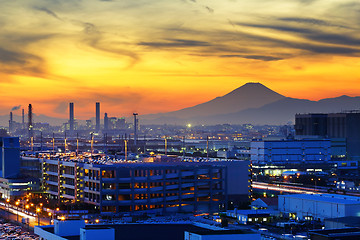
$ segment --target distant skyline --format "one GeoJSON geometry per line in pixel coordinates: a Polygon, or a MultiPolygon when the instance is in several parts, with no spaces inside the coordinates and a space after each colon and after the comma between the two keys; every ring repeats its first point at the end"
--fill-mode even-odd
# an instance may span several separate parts
{"type": "MultiPolygon", "coordinates": [[[[133,112],[144,114],[172,111],[202,103],[227,93],[248,82],[260,82],[283,96],[315,100],[343,95],[360,96],[360,2],[347,0],[253,0],[249,1],[235,0],[135,0],[28,0],[10,1],[0,0],[1,7],[0,16],[0,115],[8,114],[12,108],[20,106],[26,110],[30,102],[34,108],[34,113],[67,119],[69,102],[74,102],[76,119],[87,119],[95,116],[95,102],[101,102],[101,118],[106,111],[111,116],[129,116],[133,112]]],[[[16,115],[21,115],[21,110],[14,109],[16,115]]]]}

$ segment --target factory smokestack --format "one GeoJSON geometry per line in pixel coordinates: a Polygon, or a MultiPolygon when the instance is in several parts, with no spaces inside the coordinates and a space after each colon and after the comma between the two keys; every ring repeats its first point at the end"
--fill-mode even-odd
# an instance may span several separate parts
{"type": "Polygon", "coordinates": [[[95,131],[98,132],[100,131],[100,102],[96,102],[96,124],[95,131]]]}
{"type": "Polygon", "coordinates": [[[10,113],[9,128],[9,133],[12,133],[13,129],[13,114],[11,111],[10,113]]]}
{"type": "Polygon", "coordinates": [[[108,115],[109,114],[105,113],[104,120],[104,130],[107,131],[108,129],[108,115]]]}
{"type": "Polygon", "coordinates": [[[70,102],[69,105],[69,118],[70,132],[73,132],[74,130],[74,103],[70,102]]]}
{"type": "Polygon", "coordinates": [[[24,107],[22,110],[22,129],[26,128],[25,127],[25,118],[24,107]]]}
{"type": "Polygon", "coordinates": [[[32,106],[33,105],[29,104],[28,109],[28,126],[29,136],[30,138],[33,137],[33,115],[32,110],[33,112],[32,106]]]}

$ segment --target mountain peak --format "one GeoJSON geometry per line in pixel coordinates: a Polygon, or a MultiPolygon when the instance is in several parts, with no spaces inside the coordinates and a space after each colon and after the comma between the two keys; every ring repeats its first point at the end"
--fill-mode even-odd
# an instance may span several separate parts
{"type": "Polygon", "coordinates": [[[223,96],[223,97],[228,96],[236,95],[247,96],[256,96],[260,97],[271,96],[284,97],[284,96],[270,89],[264,85],[258,82],[248,82],[240,87],[223,96]]]}
{"type": "Polygon", "coordinates": [[[250,108],[258,108],[270,103],[272,103],[284,98],[285,97],[273,91],[260,83],[256,82],[249,82],[242,86],[225,95],[213,99],[207,102],[191,107],[168,113],[162,114],[161,117],[169,117],[183,119],[188,119],[207,116],[225,114],[238,112],[250,108]]]}

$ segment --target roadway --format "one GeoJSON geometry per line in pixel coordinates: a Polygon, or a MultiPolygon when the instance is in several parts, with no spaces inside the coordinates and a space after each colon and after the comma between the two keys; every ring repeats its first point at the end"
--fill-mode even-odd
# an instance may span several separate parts
{"type": "Polygon", "coordinates": [[[257,189],[273,191],[290,193],[305,194],[324,193],[340,193],[344,195],[359,196],[360,196],[360,193],[356,192],[348,192],[344,193],[340,190],[336,192],[334,192],[334,189],[330,187],[316,186],[312,187],[306,186],[293,185],[277,183],[273,183],[257,182],[253,182],[252,184],[252,188],[257,189]]]}
{"type": "Polygon", "coordinates": [[[13,222],[17,222],[22,223],[22,219],[24,218],[28,218],[29,220],[28,224],[23,223],[23,224],[28,226],[28,227],[32,228],[40,223],[40,225],[49,225],[51,220],[52,219],[48,218],[40,217],[40,220],[36,214],[29,212],[21,210],[23,209],[17,208],[17,207],[6,203],[0,202],[0,204],[1,214],[3,218],[11,220],[13,222]]]}

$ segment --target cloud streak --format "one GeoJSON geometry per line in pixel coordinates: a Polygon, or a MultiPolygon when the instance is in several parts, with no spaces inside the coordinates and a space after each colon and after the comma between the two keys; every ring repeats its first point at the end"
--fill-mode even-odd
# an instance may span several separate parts
{"type": "MultiPolygon", "coordinates": [[[[194,88],[205,85],[200,81],[207,81],[205,93],[215,97],[218,95],[219,81],[211,79],[222,77],[224,81],[222,88],[237,88],[241,81],[259,81],[270,78],[274,83],[282,82],[290,76],[294,82],[312,78],[318,85],[330,84],[331,81],[320,83],[321,79],[334,79],[336,75],[328,70],[346,69],[348,81],[358,78],[358,68],[356,64],[360,55],[360,16],[360,4],[350,0],[337,1],[315,0],[269,0],[239,1],[234,0],[218,1],[185,0],[175,1],[161,0],[153,1],[139,0],[135,1],[97,0],[53,0],[1,1],[3,11],[0,15],[0,56],[1,92],[10,99],[17,98],[22,89],[29,89],[29,93],[23,91],[20,97],[30,101],[32,97],[44,102],[43,96],[35,96],[46,83],[51,82],[52,93],[55,97],[47,96],[54,113],[59,114],[63,111],[67,99],[85,103],[96,98],[112,106],[122,107],[133,105],[145,109],[160,109],[162,106],[152,106],[163,100],[160,96],[173,97],[177,102],[184,97],[183,93],[191,94],[194,88]],[[157,89],[158,93],[147,96],[152,88],[157,89]],[[175,94],[167,95],[175,89],[175,94]],[[68,93],[59,97],[60,93],[68,93]],[[53,79],[62,81],[48,81],[53,79]]],[[[6,112],[14,104],[7,103],[6,112]]],[[[193,96],[201,96],[196,92],[193,96]]]]}

